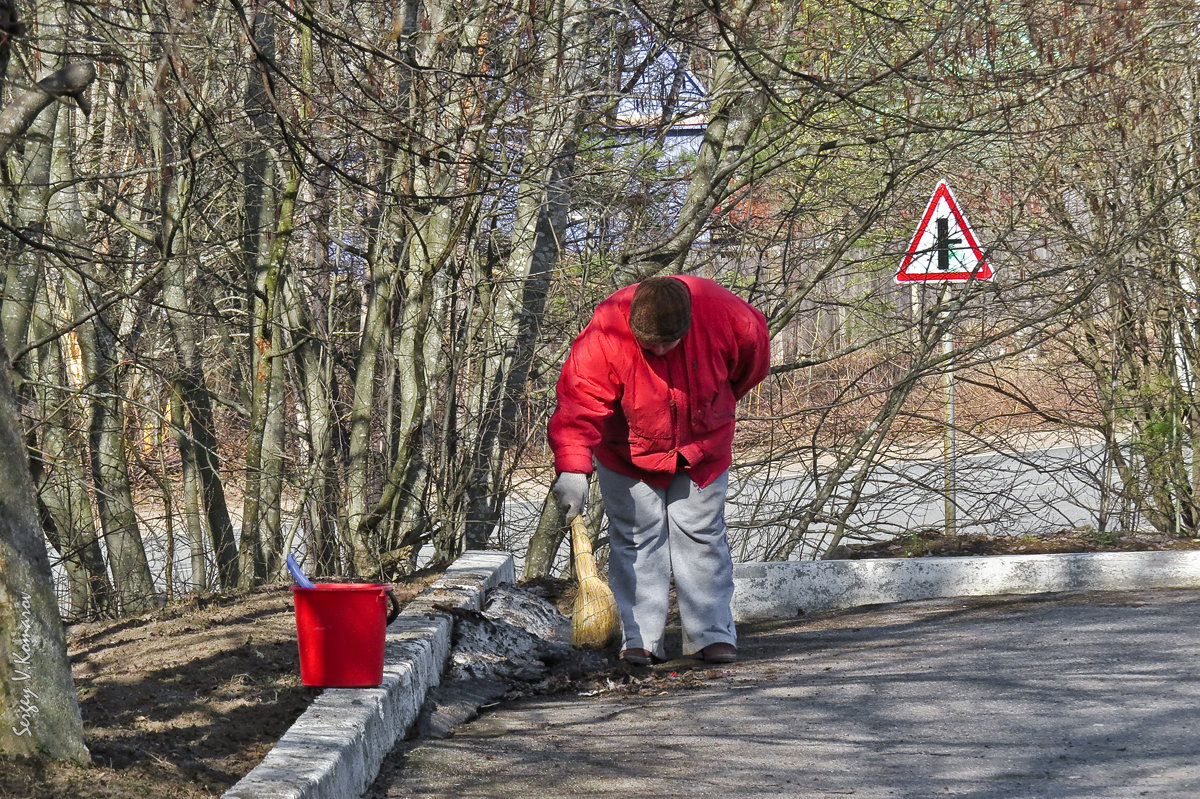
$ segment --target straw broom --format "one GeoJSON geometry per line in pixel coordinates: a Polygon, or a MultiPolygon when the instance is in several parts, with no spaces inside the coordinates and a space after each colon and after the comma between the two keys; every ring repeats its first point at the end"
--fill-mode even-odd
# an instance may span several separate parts
{"type": "Polygon", "coordinates": [[[619,614],[614,596],[606,581],[598,576],[593,553],[591,537],[587,525],[581,516],[575,516],[571,521],[573,560],[574,570],[578,585],[572,616],[571,645],[581,648],[603,648],[620,634],[619,614]]]}

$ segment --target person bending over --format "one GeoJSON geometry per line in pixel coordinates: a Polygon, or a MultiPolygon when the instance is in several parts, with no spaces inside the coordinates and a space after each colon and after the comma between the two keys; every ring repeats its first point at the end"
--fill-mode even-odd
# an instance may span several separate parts
{"type": "Polygon", "coordinates": [[[568,521],[583,511],[593,461],[610,527],[609,581],[619,608],[622,627],[622,660],[642,666],[665,658],[664,637],[673,574],[682,626],[682,653],[719,664],[736,661],[736,631],[732,615],[733,573],[724,512],[734,433],[736,402],[766,377],[769,369],[769,340],[765,318],[757,309],[711,280],[683,275],[654,277],[619,290],[598,305],[588,325],[575,340],[557,383],[557,406],[547,426],[557,477],[551,490],[568,521]]]}

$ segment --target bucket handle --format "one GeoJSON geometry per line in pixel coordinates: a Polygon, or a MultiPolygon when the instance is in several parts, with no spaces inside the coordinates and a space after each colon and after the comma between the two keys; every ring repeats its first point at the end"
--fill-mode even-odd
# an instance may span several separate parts
{"type": "Polygon", "coordinates": [[[390,625],[399,615],[401,608],[398,600],[393,591],[392,587],[384,587],[384,592],[389,600],[389,607],[386,619],[385,626],[390,625]]]}

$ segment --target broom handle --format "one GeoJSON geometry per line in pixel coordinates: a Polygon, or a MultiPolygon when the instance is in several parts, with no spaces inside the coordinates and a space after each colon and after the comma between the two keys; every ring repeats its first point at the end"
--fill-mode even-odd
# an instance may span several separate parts
{"type": "Polygon", "coordinates": [[[577,579],[580,583],[587,578],[597,577],[597,571],[594,559],[590,533],[586,523],[581,516],[575,516],[571,522],[573,561],[577,579]]]}

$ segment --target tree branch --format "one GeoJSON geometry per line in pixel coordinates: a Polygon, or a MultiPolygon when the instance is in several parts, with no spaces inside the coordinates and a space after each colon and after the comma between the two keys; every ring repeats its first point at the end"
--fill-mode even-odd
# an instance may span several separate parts
{"type": "Polygon", "coordinates": [[[85,114],[90,112],[90,104],[83,91],[96,79],[95,67],[90,63],[77,63],[68,65],[44,78],[32,87],[19,94],[0,114],[0,158],[4,157],[12,145],[22,137],[37,117],[51,102],[64,97],[73,97],[85,114]]]}

